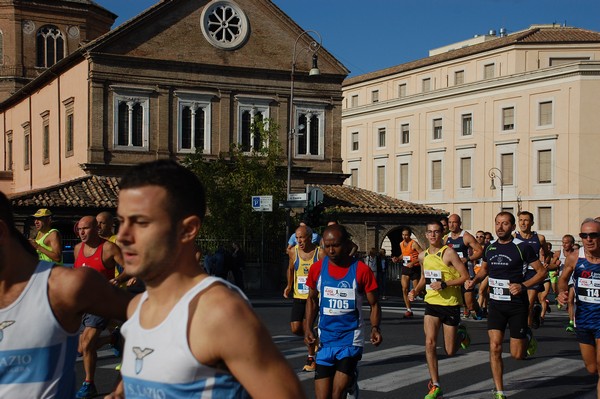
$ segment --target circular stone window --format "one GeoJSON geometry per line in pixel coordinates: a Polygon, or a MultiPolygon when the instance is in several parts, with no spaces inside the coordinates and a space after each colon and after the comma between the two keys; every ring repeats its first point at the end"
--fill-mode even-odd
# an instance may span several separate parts
{"type": "Polygon", "coordinates": [[[221,49],[232,50],[236,49],[243,45],[247,38],[249,33],[249,24],[246,16],[240,7],[231,1],[223,0],[215,1],[206,6],[202,13],[201,20],[201,25],[202,31],[206,39],[214,46],[221,49]]]}

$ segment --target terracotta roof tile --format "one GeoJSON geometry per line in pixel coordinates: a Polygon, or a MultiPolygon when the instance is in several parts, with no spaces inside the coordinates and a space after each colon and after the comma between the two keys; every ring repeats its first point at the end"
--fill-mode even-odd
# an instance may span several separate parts
{"type": "Polygon", "coordinates": [[[541,44],[552,43],[556,44],[563,43],[578,43],[585,42],[600,43],[600,33],[594,31],[571,27],[535,27],[527,30],[518,32],[477,44],[460,48],[384,69],[345,79],[342,86],[346,86],[363,82],[432,65],[439,63],[504,47],[521,43],[526,44],[536,43],[541,44]]]}
{"type": "Polygon", "coordinates": [[[10,196],[10,199],[13,207],[25,207],[29,206],[38,207],[62,207],[85,208],[93,207],[100,208],[116,208],[118,195],[118,178],[101,176],[90,175],[57,185],[48,187],[43,189],[35,190],[10,196]]]}
{"type": "Polygon", "coordinates": [[[391,197],[360,188],[343,185],[316,185],[323,190],[324,198],[323,202],[327,208],[327,212],[382,214],[432,215],[447,215],[446,211],[414,203],[396,199],[391,197]]]}

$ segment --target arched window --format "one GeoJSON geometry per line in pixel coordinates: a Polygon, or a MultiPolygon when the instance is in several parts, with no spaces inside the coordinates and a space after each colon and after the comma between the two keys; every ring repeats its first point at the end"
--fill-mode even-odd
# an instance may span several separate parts
{"type": "Polygon", "coordinates": [[[65,43],[63,34],[56,26],[46,25],[39,29],[37,33],[37,67],[49,67],[65,57],[65,43]]]}

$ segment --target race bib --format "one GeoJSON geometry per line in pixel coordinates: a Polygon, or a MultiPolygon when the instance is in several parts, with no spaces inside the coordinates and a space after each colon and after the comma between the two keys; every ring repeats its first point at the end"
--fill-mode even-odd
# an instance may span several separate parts
{"type": "Polygon", "coordinates": [[[411,260],[411,257],[409,256],[403,256],[404,266],[405,264],[405,266],[409,264],[411,260]]]}
{"type": "Polygon", "coordinates": [[[463,258],[464,256],[463,257],[463,252],[458,251],[456,252],[459,258],[463,258]]]}
{"type": "Polygon", "coordinates": [[[430,290],[430,284],[437,281],[441,282],[442,280],[442,271],[440,270],[424,270],[424,275],[426,283],[426,290],[430,290]]]}
{"type": "Polygon", "coordinates": [[[323,295],[321,301],[324,315],[337,316],[353,312],[356,304],[355,291],[353,288],[344,288],[330,287],[326,286],[323,290],[323,295]]]}
{"type": "Polygon", "coordinates": [[[577,294],[578,300],[586,303],[595,304],[600,304],[600,279],[595,279],[585,278],[579,277],[577,280],[577,294]]]}
{"type": "Polygon", "coordinates": [[[297,290],[299,294],[308,294],[309,292],[309,288],[306,284],[307,278],[307,276],[297,276],[297,290]]]}
{"type": "Polygon", "coordinates": [[[511,299],[509,288],[510,282],[509,280],[501,279],[495,279],[490,277],[489,280],[490,293],[489,291],[490,298],[495,300],[502,301],[510,301],[511,299]]]}

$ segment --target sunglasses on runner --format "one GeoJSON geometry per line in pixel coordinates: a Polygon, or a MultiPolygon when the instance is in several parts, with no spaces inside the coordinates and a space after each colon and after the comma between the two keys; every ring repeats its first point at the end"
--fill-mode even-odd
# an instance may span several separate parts
{"type": "Polygon", "coordinates": [[[591,239],[596,239],[600,237],[600,232],[594,232],[590,233],[580,233],[579,236],[582,239],[587,239],[588,237],[591,239]]]}

